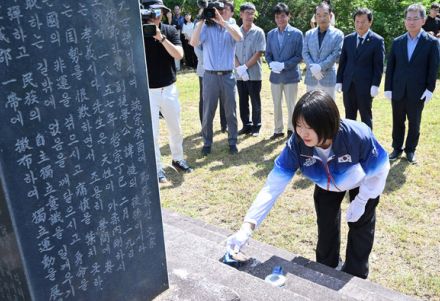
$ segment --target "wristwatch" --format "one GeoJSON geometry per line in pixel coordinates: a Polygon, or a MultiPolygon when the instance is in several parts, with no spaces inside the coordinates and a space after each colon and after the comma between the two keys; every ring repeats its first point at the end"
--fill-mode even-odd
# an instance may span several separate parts
{"type": "Polygon", "coordinates": [[[166,36],[164,35],[160,41],[160,43],[162,43],[166,40],[166,36]]]}

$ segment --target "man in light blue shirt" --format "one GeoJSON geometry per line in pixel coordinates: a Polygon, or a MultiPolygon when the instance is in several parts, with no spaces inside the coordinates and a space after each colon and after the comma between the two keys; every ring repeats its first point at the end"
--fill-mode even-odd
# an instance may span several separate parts
{"type": "Polygon", "coordinates": [[[237,128],[236,105],[235,93],[236,87],[235,77],[233,73],[234,66],[235,44],[242,39],[242,35],[238,26],[224,20],[229,18],[222,2],[215,7],[215,18],[208,20],[203,20],[197,23],[196,28],[191,39],[191,45],[197,45],[201,44],[203,48],[203,58],[205,70],[203,81],[203,110],[202,133],[204,141],[204,145],[201,152],[203,156],[207,156],[211,152],[211,148],[213,137],[213,121],[218,102],[219,97],[222,96],[224,101],[224,107],[229,130],[228,133],[229,153],[234,154],[238,152],[237,145],[237,128]]]}

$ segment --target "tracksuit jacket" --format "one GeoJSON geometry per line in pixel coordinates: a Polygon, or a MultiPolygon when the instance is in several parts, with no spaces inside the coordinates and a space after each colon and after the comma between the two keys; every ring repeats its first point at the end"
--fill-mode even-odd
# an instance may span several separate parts
{"type": "Polygon", "coordinates": [[[314,148],[306,146],[296,134],[291,136],[282,152],[275,160],[274,166],[268,177],[264,186],[249,209],[244,220],[259,226],[271,209],[278,197],[284,190],[293,177],[296,171],[300,169],[302,174],[324,190],[341,192],[359,187],[358,197],[363,200],[376,198],[383,192],[390,166],[387,153],[375,138],[370,128],[362,123],[350,120],[342,119],[339,130],[332,142],[331,149],[327,162],[323,162],[314,148]]]}

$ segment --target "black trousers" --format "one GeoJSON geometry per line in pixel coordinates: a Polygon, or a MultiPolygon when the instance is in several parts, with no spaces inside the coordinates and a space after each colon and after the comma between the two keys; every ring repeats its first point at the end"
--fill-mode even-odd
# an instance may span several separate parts
{"type": "Polygon", "coordinates": [[[262,81],[246,81],[238,80],[237,85],[239,100],[240,117],[243,124],[243,128],[248,128],[253,130],[251,131],[259,132],[261,125],[261,101],[260,94],[262,85],[262,81]],[[250,116],[249,101],[249,97],[251,102],[252,108],[252,122],[250,116]]]}
{"type": "MultiPolygon", "coordinates": [[[[202,125],[203,119],[203,77],[199,77],[199,118],[202,125]]],[[[226,120],[225,111],[222,102],[221,97],[220,99],[220,121],[221,129],[225,129],[227,128],[227,124],[226,120]]]]}
{"type": "Polygon", "coordinates": [[[343,100],[346,114],[346,118],[349,119],[356,120],[357,116],[357,110],[360,114],[361,120],[372,129],[372,98],[369,91],[366,94],[365,91],[359,91],[359,89],[356,89],[356,84],[352,83],[348,91],[343,93],[343,100]]]}
{"type": "MultiPolygon", "coordinates": [[[[341,204],[346,192],[334,192],[325,190],[316,185],[314,193],[315,210],[317,215],[318,237],[318,241],[316,249],[316,261],[334,268],[338,266],[340,255],[340,244],[341,236],[340,232],[341,214],[341,204]]],[[[348,222],[349,228],[345,262],[342,270],[355,276],[365,279],[368,277],[369,269],[368,261],[372,248],[374,240],[375,224],[376,218],[375,209],[379,201],[379,197],[368,201],[365,208],[365,212],[357,222],[348,222]]],[[[360,190],[356,188],[349,191],[350,202],[353,200],[360,190]]]]}
{"type": "Polygon", "coordinates": [[[419,140],[421,119],[424,106],[424,101],[417,99],[409,99],[405,96],[404,98],[398,101],[396,100],[392,100],[392,113],[393,117],[392,138],[393,138],[392,147],[397,150],[402,150],[404,141],[405,131],[405,122],[408,118],[408,131],[405,144],[405,152],[415,152],[419,140]]]}

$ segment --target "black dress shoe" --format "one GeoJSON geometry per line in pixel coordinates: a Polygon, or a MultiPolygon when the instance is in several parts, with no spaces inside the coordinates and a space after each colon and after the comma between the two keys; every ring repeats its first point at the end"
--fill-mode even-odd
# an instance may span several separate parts
{"type": "Polygon", "coordinates": [[[396,160],[397,159],[401,156],[402,152],[402,150],[398,150],[394,149],[390,155],[389,153],[389,160],[392,161],[396,160]]]}
{"type": "Polygon", "coordinates": [[[202,151],[201,149],[201,154],[204,156],[206,156],[211,153],[211,147],[209,146],[203,146],[202,151]]]}
{"type": "Polygon", "coordinates": [[[278,139],[279,138],[284,137],[284,133],[275,133],[269,138],[272,140],[278,139]]]}
{"type": "Polygon", "coordinates": [[[179,169],[187,173],[191,173],[193,170],[188,164],[185,160],[181,160],[177,161],[173,160],[172,163],[172,165],[178,169],[179,169]]]}
{"type": "Polygon", "coordinates": [[[416,157],[414,152],[406,152],[406,157],[409,163],[414,164],[418,163],[417,162],[416,157]]]}
{"type": "Polygon", "coordinates": [[[243,127],[242,129],[238,131],[238,135],[240,135],[251,134],[252,130],[250,127],[243,127]]]}
{"type": "Polygon", "coordinates": [[[238,149],[236,145],[229,145],[229,153],[232,154],[236,154],[238,153],[238,149]]]}
{"type": "Polygon", "coordinates": [[[288,130],[287,133],[287,137],[288,139],[292,136],[293,132],[294,131],[288,130]]]}

